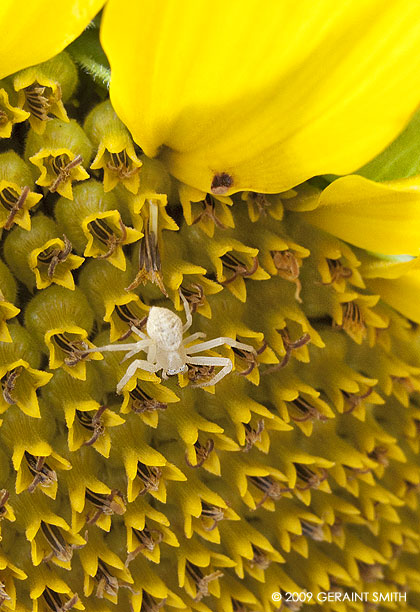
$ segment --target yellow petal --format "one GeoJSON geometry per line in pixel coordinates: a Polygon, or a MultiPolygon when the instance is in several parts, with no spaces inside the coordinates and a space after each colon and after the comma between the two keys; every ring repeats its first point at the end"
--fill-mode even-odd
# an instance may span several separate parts
{"type": "Polygon", "coordinates": [[[420,84],[420,4],[411,0],[357,0],[345,3],[332,0],[283,0],[279,2],[204,0],[167,0],[163,5],[152,0],[108,0],[102,26],[102,42],[112,68],[111,97],[113,106],[147,156],[161,155],[173,175],[183,182],[203,191],[224,195],[248,189],[260,192],[284,191],[314,175],[329,172],[343,174],[351,172],[378,153],[398,135],[418,105],[420,84]]]}
{"type": "Polygon", "coordinates": [[[59,10],[55,10],[48,0],[33,0],[29,3],[19,0],[3,0],[0,5],[0,22],[3,32],[0,43],[0,79],[19,70],[47,60],[61,51],[77,37],[81,34],[90,21],[102,7],[104,0],[70,0],[62,5],[59,10]]]}
{"type": "Polygon", "coordinates": [[[369,289],[381,295],[381,298],[402,314],[417,323],[420,323],[420,303],[419,299],[420,291],[420,270],[413,270],[398,278],[377,278],[368,280],[367,285],[369,289]]]}
{"type": "Polygon", "coordinates": [[[419,255],[420,249],[420,177],[416,177],[387,183],[376,183],[360,176],[355,175],[341,178],[335,181],[320,194],[317,209],[302,213],[304,219],[314,225],[348,242],[364,249],[387,254],[404,254],[419,255]]]}

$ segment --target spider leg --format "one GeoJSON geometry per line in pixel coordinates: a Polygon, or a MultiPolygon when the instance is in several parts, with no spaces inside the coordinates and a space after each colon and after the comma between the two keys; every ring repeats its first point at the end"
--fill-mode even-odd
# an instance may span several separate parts
{"type": "Polygon", "coordinates": [[[192,323],[192,316],[190,307],[187,300],[186,299],[181,290],[179,290],[179,294],[183,303],[185,311],[186,318],[186,322],[183,326],[183,333],[189,329],[191,327],[192,323]]]}
{"type": "Polygon", "coordinates": [[[132,324],[130,327],[131,327],[132,332],[136,334],[136,335],[144,340],[148,339],[148,336],[138,328],[132,324]]]}
{"type": "Polygon", "coordinates": [[[197,332],[193,334],[189,336],[188,336],[183,340],[182,345],[184,346],[189,343],[199,338],[203,338],[206,337],[206,334],[202,332],[197,332]]]}
{"type": "Polygon", "coordinates": [[[83,353],[89,353],[107,351],[121,351],[134,350],[134,347],[136,347],[135,352],[142,350],[142,346],[147,346],[148,340],[141,341],[134,343],[118,344],[114,344],[106,345],[102,347],[96,347],[84,350],[83,349],[83,353]]]}
{"type": "Polygon", "coordinates": [[[217,384],[219,381],[232,371],[233,366],[231,361],[229,358],[217,357],[213,357],[200,356],[196,357],[192,357],[190,360],[188,357],[187,363],[193,365],[223,366],[222,368],[211,380],[198,385],[193,386],[202,387],[209,386],[217,384]]]}
{"type": "Polygon", "coordinates": [[[148,350],[147,360],[152,363],[155,363],[156,361],[157,347],[155,343],[151,343],[148,350]]]}
{"type": "Polygon", "coordinates": [[[123,388],[132,377],[138,369],[142,369],[149,372],[154,373],[161,369],[158,365],[149,362],[145,360],[139,360],[135,360],[129,365],[125,374],[117,384],[117,393],[120,394],[123,388]]]}
{"type": "Polygon", "coordinates": [[[122,363],[128,359],[132,357],[139,352],[143,350],[146,350],[147,348],[150,344],[151,340],[147,338],[147,340],[140,341],[132,344],[133,348],[130,352],[126,354],[120,363],[122,363]]]}
{"type": "Polygon", "coordinates": [[[237,348],[245,351],[256,354],[254,347],[246,344],[241,343],[231,338],[227,337],[220,337],[192,346],[187,349],[187,355],[199,352],[206,350],[209,350],[222,345],[225,344],[231,347],[237,348]]]}

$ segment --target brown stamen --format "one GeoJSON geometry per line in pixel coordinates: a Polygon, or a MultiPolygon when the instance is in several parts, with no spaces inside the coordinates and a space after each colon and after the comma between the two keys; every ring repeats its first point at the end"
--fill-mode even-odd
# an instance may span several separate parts
{"type": "Polygon", "coordinates": [[[162,468],[157,466],[149,466],[142,463],[138,460],[137,469],[137,476],[143,481],[144,487],[139,494],[143,495],[150,491],[158,491],[161,477],[162,475],[162,468]]]}
{"type": "Polygon", "coordinates": [[[139,270],[134,281],[125,289],[128,291],[135,289],[141,284],[145,285],[149,281],[157,285],[163,294],[168,298],[168,294],[164,285],[161,267],[161,262],[157,237],[154,232],[149,230],[149,221],[147,218],[144,228],[144,236],[141,240],[139,254],[139,270]]]}
{"type": "Polygon", "coordinates": [[[104,244],[108,250],[104,254],[96,256],[97,259],[106,259],[113,255],[119,245],[123,245],[127,237],[127,228],[121,219],[119,219],[119,223],[121,231],[121,236],[116,235],[103,219],[98,218],[88,223],[88,227],[94,237],[104,244]]]}
{"type": "Polygon", "coordinates": [[[43,592],[43,597],[47,605],[52,612],[67,612],[80,600],[76,592],[72,598],[65,602],[64,602],[61,594],[53,590],[46,586],[43,592]]]}
{"type": "Polygon", "coordinates": [[[334,326],[344,330],[351,335],[355,335],[360,333],[364,336],[366,333],[366,327],[361,310],[359,306],[356,302],[352,301],[350,302],[342,303],[343,317],[343,321],[341,325],[333,324],[334,326]]]}
{"type": "Polygon", "coordinates": [[[363,394],[350,393],[342,390],[342,394],[346,401],[350,406],[350,408],[344,411],[344,414],[349,414],[355,410],[359,406],[363,399],[365,399],[370,396],[373,391],[373,387],[369,387],[367,391],[363,394]]]}
{"type": "Polygon", "coordinates": [[[127,339],[133,333],[132,328],[133,326],[142,331],[146,324],[148,316],[147,315],[139,319],[130,308],[129,304],[125,304],[121,305],[115,305],[115,312],[121,320],[128,324],[128,330],[122,335],[118,338],[119,341],[127,339]]]}
{"type": "Polygon", "coordinates": [[[188,366],[188,379],[193,383],[199,383],[210,380],[213,376],[215,368],[214,366],[200,366],[192,364],[188,366]]]}
{"type": "Polygon", "coordinates": [[[252,543],[252,548],[254,555],[252,559],[248,563],[251,568],[257,567],[263,570],[267,569],[271,563],[271,561],[266,553],[260,548],[252,543]]]}
{"type": "Polygon", "coordinates": [[[214,222],[216,226],[222,229],[226,229],[226,225],[223,224],[217,217],[215,211],[215,202],[213,198],[207,193],[206,199],[201,202],[203,209],[203,211],[193,220],[192,225],[199,223],[202,219],[207,218],[214,222]]]}
{"type": "Polygon", "coordinates": [[[67,562],[71,561],[73,553],[73,548],[77,548],[68,544],[62,535],[60,529],[55,525],[47,523],[41,520],[41,529],[52,550],[50,554],[44,559],[45,563],[54,557],[63,562],[67,562]]]}
{"type": "Polygon", "coordinates": [[[110,160],[106,164],[107,169],[117,174],[118,178],[122,180],[129,178],[135,174],[140,170],[140,167],[133,167],[133,161],[129,157],[125,149],[117,153],[113,153],[109,152],[110,160]]]}
{"type": "Polygon", "coordinates": [[[293,489],[289,488],[282,488],[281,484],[275,481],[269,476],[262,477],[260,476],[252,476],[248,478],[257,488],[261,490],[264,494],[260,501],[256,505],[256,509],[262,506],[268,498],[274,500],[278,500],[284,492],[285,493],[292,492],[293,489]]]}
{"type": "Polygon", "coordinates": [[[291,402],[299,411],[304,415],[300,417],[290,414],[290,418],[295,422],[305,422],[311,420],[317,420],[326,421],[327,417],[318,411],[315,407],[302,397],[299,397],[291,402]]]}
{"type": "Polygon", "coordinates": [[[322,468],[318,472],[312,471],[306,464],[294,463],[293,464],[296,470],[297,476],[298,479],[305,483],[303,486],[296,484],[296,489],[300,491],[305,491],[309,489],[317,489],[323,481],[327,479],[328,473],[326,469],[322,468]]]}
{"type": "Polygon", "coordinates": [[[271,251],[270,253],[279,276],[287,281],[294,282],[296,286],[295,298],[299,303],[303,303],[300,297],[301,285],[299,278],[301,264],[299,260],[293,252],[289,250],[283,251],[271,251]]]}
{"type": "Polygon", "coordinates": [[[365,582],[375,582],[384,578],[384,575],[382,565],[378,563],[370,564],[364,562],[359,560],[356,560],[362,580],[365,582]]]}
{"type": "Polygon", "coordinates": [[[92,446],[97,440],[105,431],[105,427],[101,418],[102,414],[103,414],[107,407],[103,404],[96,412],[93,417],[87,412],[76,410],[76,416],[80,424],[86,429],[92,431],[92,435],[90,439],[84,442],[82,446],[92,446]]]}
{"type": "Polygon", "coordinates": [[[128,393],[132,399],[131,408],[135,413],[142,413],[148,411],[162,410],[166,410],[168,404],[160,402],[148,394],[137,384],[133,390],[128,393]]]}
{"type": "Polygon", "coordinates": [[[261,441],[261,435],[264,429],[265,425],[264,420],[260,419],[257,423],[256,429],[252,428],[249,423],[243,424],[247,432],[245,438],[245,446],[242,448],[243,452],[247,452],[253,447],[255,443],[261,441]]]}
{"type": "Polygon", "coordinates": [[[190,283],[189,288],[185,288],[182,284],[180,288],[182,294],[188,302],[192,315],[196,312],[198,307],[204,305],[205,301],[204,289],[200,284],[196,283],[190,283]]]}
{"type": "MultiPolygon", "coordinates": [[[[27,109],[33,116],[41,121],[46,121],[50,120],[49,113],[51,106],[50,97],[52,92],[51,88],[39,85],[39,83],[35,82],[22,90],[25,95],[26,101],[25,105],[27,109]],[[47,89],[51,92],[48,98],[45,94],[47,89]]],[[[57,87],[57,92],[56,99],[61,100],[61,90],[58,84],[57,87]]]]}
{"type": "Polygon", "coordinates": [[[86,487],[85,494],[86,500],[87,500],[98,509],[92,518],[87,517],[87,524],[96,524],[96,523],[102,514],[109,515],[117,514],[122,515],[125,511],[125,507],[114,501],[115,496],[117,495],[122,498],[122,493],[116,489],[114,489],[107,495],[97,493],[86,487]]]}
{"type": "Polygon", "coordinates": [[[254,369],[254,368],[258,366],[258,362],[255,354],[235,347],[232,347],[233,352],[241,359],[249,365],[243,370],[237,373],[243,376],[248,376],[254,369]]]}
{"type": "Polygon", "coordinates": [[[5,589],[5,584],[2,582],[0,582],[0,608],[4,602],[7,601],[11,601],[11,598],[7,593],[5,589]]]}
{"type": "Polygon", "coordinates": [[[389,465],[388,450],[390,450],[386,447],[378,446],[373,449],[368,455],[369,458],[386,467],[389,465]]]}
{"type": "Polygon", "coordinates": [[[29,470],[34,477],[32,482],[27,489],[30,493],[34,492],[38,484],[42,487],[51,487],[57,480],[57,475],[54,469],[50,468],[45,461],[46,457],[42,456],[36,457],[25,450],[24,454],[29,470]]]}
{"type": "Polygon", "coordinates": [[[143,590],[143,596],[141,610],[140,612],[157,612],[166,604],[167,598],[163,599],[159,602],[147,592],[143,590]]]}
{"type": "Polygon", "coordinates": [[[224,514],[225,510],[223,508],[209,504],[203,501],[201,503],[202,507],[202,511],[200,517],[202,521],[202,527],[204,531],[211,532],[216,528],[218,523],[225,518],[224,514]],[[209,526],[207,526],[206,519],[210,519],[214,522],[209,526]]]}
{"type": "Polygon", "coordinates": [[[3,400],[10,405],[16,404],[16,400],[12,397],[12,393],[15,388],[17,379],[24,369],[20,366],[9,371],[1,381],[3,400]]]}
{"type": "Polygon", "coordinates": [[[337,259],[326,259],[331,277],[331,281],[323,283],[325,285],[330,285],[337,281],[341,279],[346,279],[351,277],[353,272],[350,268],[346,267],[337,259]]]}
{"type": "Polygon", "coordinates": [[[40,253],[37,258],[39,262],[43,264],[48,265],[48,277],[51,278],[54,276],[55,270],[58,264],[64,262],[72,251],[72,244],[63,233],[64,249],[56,248],[54,249],[51,247],[45,250],[40,253]]]}
{"type": "Polygon", "coordinates": [[[254,192],[250,192],[250,198],[251,196],[253,202],[257,206],[259,214],[262,215],[266,216],[267,212],[266,209],[270,207],[271,203],[268,199],[265,194],[254,192]]]}
{"type": "Polygon", "coordinates": [[[283,368],[288,364],[293,351],[309,343],[312,337],[307,333],[303,334],[299,339],[295,341],[291,341],[287,328],[285,328],[279,331],[282,338],[283,344],[285,350],[285,354],[281,362],[265,370],[264,374],[270,374],[283,368]]]}
{"type": "Polygon", "coordinates": [[[81,164],[83,160],[81,155],[77,155],[73,160],[66,162],[69,158],[67,154],[61,154],[54,158],[51,163],[51,166],[57,176],[53,183],[49,188],[49,191],[52,193],[56,192],[58,188],[61,184],[66,182],[70,177],[73,169],[81,164]]]}
{"type": "Polygon", "coordinates": [[[325,540],[325,538],[321,524],[312,523],[303,519],[300,519],[302,530],[302,534],[309,537],[315,541],[319,541],[320,542],[325,540]]]}
{"type": "Polygon", "coordinates": [[[229,252],[220,257],[221,261],[226,268],[232,270],[233,274],[230,278],[220,282],[221,285],[225,286],[229,284],[234,281],[238,277],[244,277],[244,278],[252,276],[257,270],[259,266],[258,257],[252,257],[253,262],[250,268],[249,268],[232,254],[233,253],[229,252]]]}
{"type": "Polygon", "coordinates": [[[214,441],[209,438],[206,442],[205,446],[201,445],[198,439],[194,444],[196,455],[197,461],[196,465],[191,464],[187,456],[187,453],[185,453],[185,460],[188,466],[192,468],[197,468],[201,467],[209,456],[212,451],[214,447],[214,441]]]}
{"type": "Polygon", "coordinates": [[[200,567],[193,564],[188,560],[186,563],[186,571],[195,583],[196,589],[196,596],[194,597],[194,601],[201,601],[202,598],[209,595],[208,586],[210,582],[215,580],[223,576],[222,572],[218,570],[206,575],[204,575],[200,567]]]}
{"type": "Polygon", "coordinates": [[[222,173],[215,174],[212,180],[211,187],[211,192],[216,195],[222,195],[226,193],[233,185],[233,180],[232,176],[224,172],[222,173]]]}
{"type": "Polygon", "coordinates": [[[67,337],[65,333],[58,333],[53,335],[53,339],[58,347],[60,349],[67,355],[64,359],[64,363],[69,366],[74,366],[82,360],[87,356],[86,350],[89,348],[86,342],[79,340],[72,340],[67,337]]]}
{"type": "Polygon", "coordinates": [[[348,480],[353,480],[357,477],[355,475],[361,475],[368,474],[372,472],[372,468],[357,468],[348,466],[343,464],[343,468],[344,467],[354,475],[348,476],[348,480]]]}
{"type": "Polygon", "coordinates": [[[127,559],[125,564],[126,568],[132,560],[143,550],[145,549],[153,553],[154,548],[161,542],[163,538],[163,534],[158,530],[154,529],[150,530],[146,526],[141,530],[132,528],[133,533],[137,539],[141,543],[135,550],[128,554],[127,559]]]}
{"type": "Polygon", "coordinates": [[[9,187],[4,189],[0,193],[0,202],[5,209],[9,211],[8,217],[4,225],[4,230],[10,230],[14,222],[16,216],[18,212],[22,209],[27,198],[30,192],[30,188],[26,185],[19,194],[13,189],[9,187]]]}
{"type": "Polygon", "coordinates": [[[117,596],[120,584],[117,578],[110,573],[106,564],[100,559],[98,559],[98,566],[97,571],[95,575],[95,579],[98,583],[96,591],[96,596],[102,599],[105,593],[113,597],[117,596]]]}

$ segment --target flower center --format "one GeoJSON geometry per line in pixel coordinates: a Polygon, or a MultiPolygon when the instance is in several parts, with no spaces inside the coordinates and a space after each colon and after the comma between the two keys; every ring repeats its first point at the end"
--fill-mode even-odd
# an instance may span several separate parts
{"type": "Polygon", "coordinates": [[[19,195],[17,191],[10,187],[7,187],[0,191],[0,204],[10,213],[4,225],[4,229],[9,230],[13,224],[16,214],[21,210],[30,191],[29,187],[24,187],[19,195]]]}
{"type": "MultiPolygon", "coordinates": [[[[42,121],[47,121],[51,118],[48,116],[51,106],[50,100],[52,93],[52,89],[48,87],[42,86],[35,82],[24,89],[25,99],[25,104],[24,106],[33,116],[42,121]]],[[[61,91],[60,93],[60,99],[61,97],[61,91]]]]}
{"type": "Polygon", "coordinates": [[[121,219],[119,221],[121,232],[121,236],[117,236],[105,221],[105,219],[97,218],[87,224],[88,229],[97,240],[106,246],[107,250],[106,253],[97,256],[97,259],[107,259],[114,253],[118,246],[124,243],[127,237],[127,231],[125,226],[121,219]]]}
{"type": "Polygon", "coordinates": [[[193,468],[197,468],[201,467],[209,456],[214,447],[214,441],[209,438],[205,445],[201,445],[198,439],[194,444],[196,455],[197,462],[196,465],[191,464],[186,453],[185,460],[188,466],[193,468]]]}
{"type": "Polygon", "coordinates": [[[57,248],[52,247],[52,246],[38,254],[37,259],[41,264],[48,265],[48,277],[51,278],[54,276],[55,271],[58,264],[65,262],[72,250],[72,245],[65,235],[63,235],[64,243],[65,245],[63,249],[57,248]]]}
{"type": "Polygon", "coordinates": [[[141,240],[139,254],[139,270],[133,282],[127,288],[127,292],[135,289],[140,283],[144,285],[149,281],[157,285],[164,295],[168,297],[163,281],[161,266],[161,261],[157,239],[155,232],[149,230],[149,221],[147,218],[144,228],[144,236],[141,240]]]}
{"type": "Polygon", "coordinates": [[[144,487],[142,491],[140,491],[140,495],[143,495],[149,491],[158,491],[161,477],[162,475],[162,469],[157,466],[149,466],[142,463],[138,460],[137,469],[137,476],[143,481],[144,487]]]}
{"type": "Polygon", "coordinates": [[[251,266],[248,268],[247,266],[231,253],[230,252],[225,254],[220,257],[224,267],[228,269],[233,271],[233,275],[226,280],[219,283],[225,286],[234,281],[238,276],[247,277],[251,276],[255,273],[258,268],[259,264],[257,257],[253,257],[251,266]]]}
{"type": "Polygon", "coordinates": [[[133,411],[136,413],[142,413],[148,411],[162,410],[166,410],[168,404],[160,402],[148,394],[137,384],[133,390],[129,392],[129,394],[133,401],[131,406],[133,411]]]}
{"type": "Polygon", "coordinates": [[[82,163],[82,156],[78,155],[72,160],[70,160],[68,154],[64,153],[55,157],[51,155],[48,159],[47,162],[52,172],[56,177],[55,179],[49,187],[49,191],[52,193],[56,192],[59,186],[70,179],[72,170],[82,163]]]}
{"type": "Polygon", "coordinates": [[[105,430],[105,427],[101,419],[101,416],[106,409],[106,406],[101,406],[92,417],[88,412],[81,411],[76,409],[76,416],[80,424],[86,429],[92,432],[92,435],[90,439],[84,442],[83,446],[90,446],[94,444],[100,436],[104,434],[105,430]]]}
{"type": "Polygon", "coordinates": [[[43,487],[51,487],[57,480],[57,475],[55,470],[51,469],[45,461],[46,457],[42,456],[36,457],[26,451],[24,454],[29,470],[34,477],[34,479],[27,489],[31,494],[39,484],[43,487]]]}
{"type": "Polygon", "coordinates": [[[132,160],[128,156],[126,150],[123,150],[117,153],[113,153],[109,152],[110,161],[108,161],[106,165],[109,170],[116,173],[121,181],[122,180],[131,177],[141,169],[138,167],[134,167],[132,160]]]}

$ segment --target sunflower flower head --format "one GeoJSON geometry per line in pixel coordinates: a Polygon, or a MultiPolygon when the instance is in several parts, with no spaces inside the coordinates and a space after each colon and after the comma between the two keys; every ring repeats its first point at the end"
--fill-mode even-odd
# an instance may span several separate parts
{"type": "Polygon", "coordinates": [[[169,0],[162,4],[147,0],[71,0],[54,12],[45,0],[36,0],[18,15],[16,1],[0,6],[0,137],[5,139],[0,154],[0,224],[3,242],[0,265],[0,607],[10,612],[124,612],[273,612],[280,609],[365,612],[369,608],[419,610],[420,376],[420,241],[419,190],[420,8],[410,0],[335,3],[330,0],[275,3],[169,0]]]}

